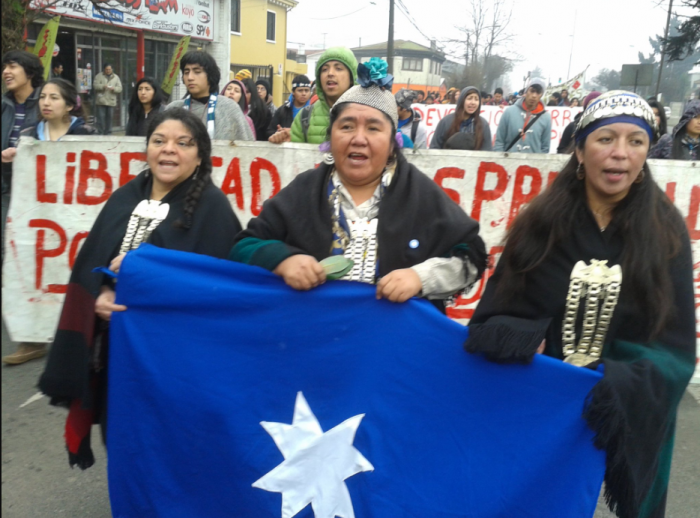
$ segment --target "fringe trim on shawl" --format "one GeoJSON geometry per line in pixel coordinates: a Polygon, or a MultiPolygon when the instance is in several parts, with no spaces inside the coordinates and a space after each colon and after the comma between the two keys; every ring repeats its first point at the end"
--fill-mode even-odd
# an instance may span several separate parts
{"type": "Polygon", "coordinates": [[[547,319],[535,321],[510,317],[493,317],[486,322],[469,326],[470,334],[464,346],[467,352],[474,353],[481,352],[489,360],[498,363],[520,363],[527,364],[531,363],[538,348],[544,338],[551,319],[547,319]]]}

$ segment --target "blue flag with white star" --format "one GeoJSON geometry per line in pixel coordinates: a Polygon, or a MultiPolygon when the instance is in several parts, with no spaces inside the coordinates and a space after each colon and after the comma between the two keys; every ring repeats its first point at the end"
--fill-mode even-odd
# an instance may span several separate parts
{"type": "Polygon", "coordinates": [[[425,300],[412,300],[400,305],[376,298],[372,285],[334,280],[308,292],[294,291],[275,275],[256,267],[145,245],[125,257],[117,284],[117,302],[129,308],[112,316],[109,366],[108,471],[112,510],[114,518],[268,517],[272,518],[395,517],[561,518],[593,516],[604,473],[604,453],[592,446],[593,435],[581,417],[585,398],[602,374],[539,355],[531,365],[496,365],[462,350],[468,330],[444,316],[425,300]]]}

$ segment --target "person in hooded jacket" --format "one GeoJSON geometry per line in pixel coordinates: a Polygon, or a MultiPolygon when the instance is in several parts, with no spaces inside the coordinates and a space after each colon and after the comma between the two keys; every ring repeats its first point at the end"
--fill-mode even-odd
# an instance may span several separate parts
{"type": "Polygon", "coordinates": [[[678,160],[697,160],[700,156],[700,101],[695,100],[688,103],[680,120],[673,130],[672,134],[662,136],[649,154],[649,158],[671,159],[678,160]]]}
{"type": "Polygon", "coordinates": [[[430,149],[443,149],[446,142],[457,133],[474,133],[474,150],[488,151],[492,150],[492,141],[489,123],[481,115],[481,98],[480,91],[472,85],[463,89],[459,96],[455,112],[448,115],[440,121],[433,135],[430,145],[430,149]]]}
{"type": "Polygon", "coordinates": [[[307,76],[303,75],[297,75],[292,82],[292,91],[286,103],[276,110],[267,131],[268,141],[272,143],[280,143],[290,141],[291,126],[298,112],[310,104],[311,88],[311,82],[307,76]]]}
{"type": "Polygon", "coordinates": [[[358,64],[354,55],[350,49],[343,47],[334,47],[326,50],[321,56],[317,63],[315,71],[317,80],[315,92],[318,97],[318,101],[300,111],[295,118],[291,130],[291,142],[320,144],[326,141],[328,128],[330,123],[330,109],[340,96],[352,87],[356,81],[358,64]]]}
{"type": "Polygon", "coordinates": [[[273,98],[271,92],[271,87],[269,81],[265,79],[258,79],[255,83],[257,92],[262,101],[263,101],[269,110],[271,116],[274,116],[277,108],[273,102],[273,98]]]}
{"type": "Polygon", "coordinates": [[[601,92],[597,91],[591,91],[585,98],[583,104],[583,110],[577,114],[572,122],[568,124],[563,133],[559,144],[557,148],[557,154],[570,154],[573,150],[573,141],[574,131],[583,113],[590,103],[592,101],[601,95],[601,92]]]}
{"type": "Polygon", "coordinates": [[[665,110],[663,104],[657,101],[653,98],[647,100],[648,104],[652,109],[656,118],[656,122],[659,128],[659,131],[655,138],[652,142],[652,149],[658,143],[662,136],[666,135],[668,132],[668,122],[666,116],[665,110]]]}
{"type": "Polygon", "coordinates": [[[247,89],[241,80],[235,79],[225,85],[221,92],[221,94],[233,100],[238,103],[251,130],[254,139],[256,139],[256,129],[253,120],[248,115],[249,107],[248,102],[247,89]]]}
{"type": "Polygon", "coordinates": [[[81,100],[73,84],[61,78],[54,78],[43,85],[39,93],[39,107],[41,119],[37,124],[25,128],[19,135],[28,136],[43,141],[57,141],[66,135],[95,135],[99,134],[97,129],[85,123],[83,116],[83,109],[81,100]]]}
{"type": "Polygon", "coordinates": [[[513,106],[505,110],[500,120],[493,149],[495,151],[525,153],[549,153],[551,142],[551,115],[546,111],[541,99],[544,93],[545,83],[542,78],[532,78],[522,98],[518,99],[513,106]]]}
{"type": "Polygon", "coordinates": [[[413,149],[427,149],[427,130],[423,124],[421,124],[422,118],[420,112],[412,109],[411,105],[416,102],[417,96],[417,92],[406,89],[401,89],[395,95],[397,106],[398,118],[398,129],[404,137],[410,139],[412,144],[413,149]]]}

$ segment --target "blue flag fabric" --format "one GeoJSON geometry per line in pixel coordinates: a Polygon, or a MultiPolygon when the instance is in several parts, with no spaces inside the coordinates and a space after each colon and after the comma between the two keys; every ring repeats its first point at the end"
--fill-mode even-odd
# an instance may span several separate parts
{"type": "Polygon", "coordinates": [[[308,292],[295,291],[266,270],[207,257],[144,245],[124,258],[117,285],[117,301],[129,309],[112,317],[109,367],[108,470],[112,509],[114,517],[332,517],[382,517],[575,518],[593,516],[604,473],[604,454],[592,445],[593,434],[580,416],[586,396],[602,374],[539,356],[528,366],[501,366],[466,353],[462,347],[468,331],[421,299],[398,304],[376,299],[373,286],[343,281],[329,282],[308,292]]]}

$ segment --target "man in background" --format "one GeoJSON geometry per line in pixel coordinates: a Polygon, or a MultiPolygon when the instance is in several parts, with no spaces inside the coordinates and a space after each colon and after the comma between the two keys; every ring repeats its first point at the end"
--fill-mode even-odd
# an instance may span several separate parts
{"type": "Polygon", "coordinates": [[[112,126],[113,112],[118,100],[118,96],[122,91],[122,85],[119,77],[113,71],[111,64],[107,63],[103,68],[102,72],[98,73],[94,80],[94,89],[97,94],[96,101],[96,120],[98,128],[102,135],[112,135],[112,126]]]}

